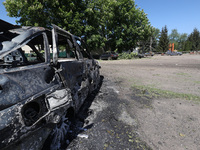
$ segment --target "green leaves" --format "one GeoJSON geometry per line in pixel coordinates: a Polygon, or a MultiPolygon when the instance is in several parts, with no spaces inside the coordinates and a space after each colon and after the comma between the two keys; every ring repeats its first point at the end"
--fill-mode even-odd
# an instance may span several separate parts
{"type": "Polygon", "coordinates": [[[166,52],[168,50],[169,46],[168,31],[166,26],[163,28],[162,29],[161,34],[159,40],[158,49],[163,52],[166,52]]]}
{"type": "Polygon", "coordinates": [[[200,32],[195,28],[192,33],[188,36],[186,33],[180,34],[178,33],[177,29],[173,29],[170,35],[169,34],[170,43],[174,43],[175,47],[175,49],[185,51],[192,51],[199,50],[200,48],[200,32]]]}
{"type": "Polygon", "coordinates": [[[196,27],[191,34],[189,36],[187,41],[189,50],[194,50],[192,51],[200,49],[200,33],[197,29],[196,27]]]}
{"type": "Polygon", "coordinates": [[[66,30],[78,36],[83,36],[89,47],[93,51],[98,51],[103,49],[104,51],[111,50],[118,50],[118,52],[122,52],[124,50],[128,50],[134,47],[136,47],[138,42],[142,40],[146,40],[150,36],[152,28],[146,15],[143,10],[137,9],[134,0],[58,0],[28,0],[6,0],[4,3],[9,16],[14,17],[18,17],[20,18],[17,22],[22,25],[35,26],[41,26],[45,27],[50,28],[52,23],[57,25],[66,30]]]}
{"type": "Polygon", "coordinates": [[[185,33],[182,34],[178,33],[177,29],[173,29],[170,35],[169,36],[170,43],[174,43],[174,49],[179,50],[185,50],[187,37],[187,34],[185,33]]]}

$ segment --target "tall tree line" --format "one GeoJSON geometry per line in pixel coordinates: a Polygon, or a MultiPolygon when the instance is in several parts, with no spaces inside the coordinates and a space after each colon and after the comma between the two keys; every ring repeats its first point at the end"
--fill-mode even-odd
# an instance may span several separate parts
{"type": "Polygon", "coordinates": [[[136,6],[134,0],[58,0],[14,0],[6,0],[4,4],[9,16],[12,17],[19,17],[18,23],[22,25],[31,26],[41,26],[45,27],[50,28],[52,23],[57,25],[74,34],[78,36],[82,36],[87,43],[90,49],[94,51],[98,51],[102,48],[104,51],[111,50],[115,50],[119,52],[130,49],[137,46],[138,42],[147,40],[152,33],[152,28],[146,14],[136,6]]]}
{"type": "Polygon", "coordinates": [[[192,33],[188,36],[188,38],[186,42],[186,49],[185,47],[186,50],[195,51],[200,50],[200,32],[196,29],[198,28],[195,28],[192,33]]]}
{"type": "Polygon", "coordinates": [[[173,29],[171,32],[171,34],[169,36],[170,43],[174,43],[174,49],[181,51],[187,50],[186,49],[186,43],[188,36],[186,33],[180,34],[177,29],[173,29]]]}
{"type": "Polygon", "coordinates": [[[151,47],[154,49],[151,51],[158,52],[166,52],[169,48],[169,43],[174,43],[174,49],[180,51],[195,51],[200,50],[200,33],[197,28],[194,28],[193,32],[192,33],[188,35],[187,33],[179,33],[177,29],[173,29],[169,35],[168,34],[167,26],[164,26],[161,31],[159,29],[155,29],[153,30],[151,35],[148,40],[144,42],[145,44],[145,49],[144,47],[145,52],[150,50],[150,40],[151,42],[151,47]]]}
{"type": "Polygon", "coordinates": [[[199,33],[198,29],[194,28],[193,32],[192,33],[188,35],[185,33],[182,34],[178,33],[177,29],[173,29],[170,35],[169,36],[170,43],[174,43],[175,45],[175,49],[182,51],[195,51],[200,49],[200,31],[199,33]]]}
{"type": "Polygon", "coordinates": [[[161,34],[159,38],[158,49],[160,52],[166,52],[167,51],[169,46],[168,31],[167,26],[163,27],[165,28],[162,28],[161,34]]]}

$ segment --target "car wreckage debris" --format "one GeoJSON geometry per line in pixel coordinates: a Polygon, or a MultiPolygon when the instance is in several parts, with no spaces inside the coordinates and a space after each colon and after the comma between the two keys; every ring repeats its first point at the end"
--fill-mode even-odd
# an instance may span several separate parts
{"type": "Polygon", "coordinates": [[[52,140],[51,149],[60,149],[60,141],[64,140],[64,135],[69,131],[70,121],[78,111],[81,106],[89,94],[96,89],[99,83],[100,79],[99,71],[100,67],[98,62],[92,58],[82,38],[73,35],[55,25],[52,25],[52,31],[41,27],[24,27],[13,25],[2,20],[0,20],[0,102],[0,149],[23,149],[41,149],[42,145],[49,136],[55,136],[52,140]]]}

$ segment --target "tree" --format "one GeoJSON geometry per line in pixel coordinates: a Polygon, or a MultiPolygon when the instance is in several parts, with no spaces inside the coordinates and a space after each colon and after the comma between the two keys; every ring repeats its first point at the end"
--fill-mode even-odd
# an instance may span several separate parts
{"type": "Polygon", "coordinates": [[[181,50],[185,50],[187,37],[188,37],[187,33],[182,33],[184,34],[180,34],[178,42],[179,44],[178,45],[178,49],[181,50]]]}
{"type": "Polygon", "coordinates": [[[86,1],[85,20],[84,19],[85,24],[84,37],[90,49],[92,49],[98,51],[101,49],[105,48],[106,44],[108,40],[108,36],[109,31],[107,26],[109,25],[112,20],[112,9],[108,8],[110,7],[110,0],[88,0],[86,1]]]}
{"type": "Polygon", "coordinates": [[[188,50],[196,50],[200,49],[200,33],[197,29],[196,27],[191,34],[189,36],[187,41],[188,47],[187,46],[188,50]]]}
{"type": "Polygon", "coordinates": [[[85,6],[84,2],[81,0],[46,0],[41,1],[39,0],[14,0],[16,1],[11,0],[7,0],[2,4],[4,4],[9,16],[12,17],[19,17],[19,20],[17,20],[17,24],[18,23],[25,26],[40,26],[50,28],[51,24],[55,24],[66,30],[71,32],[76,35],[80,36],[83,34],[84,30],[84,22],[83,24],[85,6]]]}
{"type": "Polygon", "coordinates": [[[168,31],[166,26],[163,28],[162,29],[161,34],[159,40],[158,46],[158,50],[161,52],[166,52],[168,50],[169,46],[168,31]]]}
{"type": "Polygon", "coordinates": [[[109,30],[111,31],[115,31],[108,35],[111,40],[111,43],[112,49],[116,49],[120,52],[124,50],[128,50],[136,46],[138,41],[147,40],[151,33],[151,27],[149,21],[146,16],[146,15],[143,10],[140,10],[135,7],[135,5],[134,1],[130,0],[120,0],[114,4],[114,8],[113,13],[114,11],[113,20],[113,24],[110,25],[109,30]]]}
{"type": "Polygon", "coordinates": [[[147,39],[150,34],[151,28],[152,28],[143,10],[137,9],[135,5],[134,1],[130,0],[98,0],[96,1],[92,0],[87,4],[86,15],[86,28],[91,32],[86,32],[87,35],[84,37],[87,39],[87,43],[91,43],[92,47],[103,47],[105,51],[110,50],[116,50],[119,52],[130,49],[137,46],[138,41],[145,39],[147,39]],[[98,45],[94,44],[98,42],[96,41],[100,41],[98,45]]]}
{"type": "Polygon", "coordinates": [[[180,35],[177,30],[178,29],[174,29],[170,32],[172,33],[169,35],[169,41],[170,43],[174,43],[174,48],[177,49],[178,49],[179,45],[178,41],[180,36],[180,35]]]}
{"type": "Polygon", "coordinates": [[[82,36],[85,40],[91,49],[98,51],[98,50],[103,48],[106,50],[116,50],[119,52],[135,47],[139,41],[147,39],[150,35],[151,31],[151,26],[146,14],[145,14],[143,10],[136,8],[135,2],[131,0],[65,0],[28,0],[30,1],[22,0],[6,0],[4,3],[9,16],[12,17],[18,17],[20,18],[17,22],[22,25],[35,26],[41,26],[45,27],[50,28],[52,23],[57,25],[74,34],[78,36],[82,36]]]}
{"type": "Polygon", "coordinates": [[[182,34],[178,33],[177,29],[173,29],[170,35],[169,34],[169,39],[170,43],[174,43],[174,48],[178,50],[184,50],[185,48],[185,46],[187,38],[187,34],[185,33],[182,34]]]}
{"type": "Polygon", "coordinates": [[[152,51],[156,52],[157,50],[158,42],[160,31],[158,28],[152,28],[151,33],[151,34],[148,38],[147,40],[143,41],[140,42],[140,46],[143,54],[144,53],[147,52],[152,51]]]}
{"type": "Polygon", "coordinates": [[[153,36],[158,43],[160,32],[161,31],[157,28],[153,28],[153,36]]]}
{"type": "Polygon", "coordinates": [[[173,43],[173,42],[177,42],[180,36],[180,35],[177,30],[178,29],[172,29],[171,34],[169,36],[169,41],[173,43]]]}
{"type": "Polygon", "coordinates": [[[191,51],[192,49],[192,41],[191,43],[188,39],[185,43],[184,51],[191,51]]]}

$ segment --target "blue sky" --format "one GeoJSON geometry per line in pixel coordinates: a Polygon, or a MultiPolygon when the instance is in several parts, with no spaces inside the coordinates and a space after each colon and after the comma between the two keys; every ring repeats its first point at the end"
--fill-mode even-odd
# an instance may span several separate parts
{"type": "Polygon", "coordinates": [[[200,0],[135,0],[136,5],[142,9],[143,9],[152,25],[153,26],[160,29],[166,25],[168,29],[168,33],[170,33],[172,29],[177,29],[179,33],[185,33],[189,34],[194,31],[192,30],[196,27],[200,32],[200,0]]]}
{"type": "Polygon", "coordinates": [[[5,8],[3,4],[1,4],[5,1],[4,0],[0,0],[0,19],[1,19],[13,24],[16,24],[15,20],[17,19],[12,17],[7,16],[7,13],[5,8]]]}
{"type": "MultiPolygon", "coordinates": [[[[152,26],[153,26],[160,29],[160,30],[166,25],[168,29],[168,33],[170,33],[172,29],[177,29],[179,33],[185,33],[190,34],[193,30],[196,27],[200,32],[200,0],[135,0],[136,5],[145,11],[143,12],[147,13],[147,16],[152,26]]],[[[13,24],[17,24],[15,22],[16,18],[12,18],[7,16],[7,13],[3,4],[1,3],[5,0],[0,0],[0,19],[2,19],[13,24]]]]}

